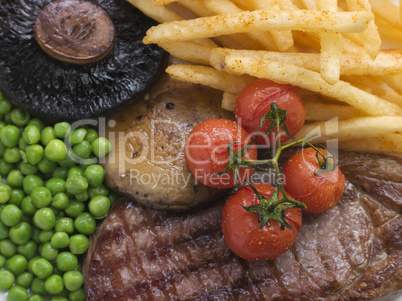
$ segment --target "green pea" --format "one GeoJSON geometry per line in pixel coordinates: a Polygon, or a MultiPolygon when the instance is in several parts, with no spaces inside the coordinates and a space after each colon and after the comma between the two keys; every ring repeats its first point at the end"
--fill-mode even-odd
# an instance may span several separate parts
{"type": "Polygon", "coordinates": [[[15,279],[15,277],[10,271],[6,270],[0,270],[0,291],[7,291],[11,288],[14,283],[15,279]]]}
{"type": "Polygon", "coordinates": [[[47,293],[44,287],[44,280],[37,277],[35,278],[34,278],[32,283],[31,286],[31,291],[35,294],[41,295],[45,295],[47,293]]]}
{"type": "Polygon", "coordinates": [[[28,242],[24,244],[18,245],[17,250],[17,252],[23,256],[28,260],[29,260],[34,257],[37,251],[37,244],[33,241],[28,241],[28,242]]]}
{"type": "Polygon", "coordinates": [[[88,250],[89,246],[89,238],[81,234],[77,234],[70,237],[70,239],[69,248],[72,253],[77,255],[85,253],[88,250]]]}
{"type": "Polygon", "coordinates": [[[52,261],[56,259],[59,252],[58,253],[58,249],[54,248],[51,244],[50,242],[46,242],[42,247],[40,251],[40,253],[41,257],[47,259],[48,261],[52,261]]]}
{"type": "Polygon", "coordinates": [[[44,123],[41,119],[36,118],[32,118],[34,119],[29,120],[27,124],[27,126],[33,125],[35,126],[41,131],[45,128],[45,124],[44,123]]]}
{"type": "Polygon", "coordinates": [[[74,231],[74,223],[72,219],[68,217],[60,217],[62,218],[58,218],[56,222],[55,229],[56,232],[64,232],[68,234],[72,234],[74,231]]]}
{"type": "Polygon", "coordinates": [[[86,296],[85,292],[83,288],[79,288],[78,290],[69,293],[69,297],[70,301],[84,301],[86,300],[86,296]]]}
{"type": "Polygon", "coordinates": [[[0,222],[0,240],[1,240],[5,239],[9,237],[9,227],[8,227],[1,222],[1,219],[0,222]]]}
{"type": "Polygon", "coordinates": [[[65,210],[66,214],[70,217],[74,217],[73,218],[77,217],[82,213],[83,213],[85,209],[85,205],[81,202],[75,200],[71,200],[69,204],[65,210]]]}
{"type": "Polygon", "coordinates": [[[52,246],[53,247],[59,249],[65,248],[65,247],[69,246],[69,237],[67,233],[63,232],[56,232],[52,237],[50,242],[52,246]]]}
{"type": "Polygon", "coordinates": [[[109,197],[109,199],[112,207],[116,202],[121,196],[118,194],[114,192],[111,192],[108,197],[109,197]]]}
{"type": "Polygon", "coordinates": [[[51,139],[46,146],[45,151],[45,155],[50,161],[57,162],[64,160],[67,156],[67,149],[65,144],[62,140],[58,139],[51,139]]]}
{"type": "Polygon", "coordinates": [[[49,174],[53,173],[53,172],[57,167],[57,163],[50,160],[45,156],[44,156],[42,160],[38,163],[38,168],[42,173],[49,174]]]}
{"type": "Polygon", "coordinates": [[[42,146],[38,144],[34,144],[29,146],[28,146],[25,151],[27,161],[31,164],[35,165],[36,164],[37,164],[43,159],[44,155],[44,150],[42,146]]]}
{"type": "Polygon", "coordinates": [[[63,192],[59,192],[53,196],[51,205],[55,208],[58,209],[66,209],[69,205],[70,202],[67,194],[63,192]]]}
{"type": "Polygon", "coordinates": [[[76,156],[82,159],[85,159],[89,157],[92,151],[92,147],[90,143],[87,141],[85,140],[73,146],[73,151],[76,156]]]}
{"type": "Polygon", "coordinates": [[[28,162],[20,162],[19,164],[19,168],[24,175],[34,175],[38,172],[38,168],[37,166],[32,164],[28,162]]]}
{"type": "Polygon", "coordinates": [[[34,257],[29,260],[28,259],[27,270],[32,273],[33,273],[32,267],[34,262],[42,257],[37,256],[34,256],[34,257]]]}
{"type": "Polygon", "coordinates": [[[97,196],[108,196],[110,192],[110,191],[106,185],[102,184],[96,187],[90,187],[88,190],[89,195],[91,199],[97,196]]]}
{"type": "Polygon", "coordinates": [[[71,131],[71,125],[67,122],[59,122],[54,125],[54,133],[57,138],[61,138],[64,139],[71,131]]]}
{"type": "Polygon", "coordinates": [[[95,129],[89,128],[87,129],[87,133],[85,137],[85,140],[89,142],[90,143],[91,143],[96,139],[98,138],[98,133],[95,129]]]}
{"type": "Polygon", "coordinates": [[[46,207],[44,208],[40,208],[35,214],[33,220],[34,224],[39,228],[43,230],[48,230],[52,229],[55,225],[56,219],[56,217],[52,209],[46,207]]]}
{"type": "Polygon", "coordinates": [[[15,276],[17,276],[24,272],[27,267],[27,259],[23,256],[19,254],[17,254],[13,256],[6,261],[6,265],[7,269],[11,271],[15,276]]]}
{"type": "Polygon", "coordinates": [[[7,114],[11,109],[11,104],[4,96],[0,91],[0,114],[7,114]]]}
{"type": "Polygon", "coordinates": [[[15,285],[10,288],[7,298],[7,301],[27,301],[29,297],[29,294],[27,290],[23,287],[18,285],[15,285]]]}
{"type": "Polygon", "coordinates": [[[69,170],[70,169],[62,167],[58,167],[53,171],[52,176],[54,178],[60,178],[64,180],[68,179],[67,178],[67,175],[69,170]]]}
{"type": "Polygon", "coordinates": [[[84,141],[85,137],[87,133],[87,130],[83,128],[77,128],[79,129],[75,129],[71,134],[69,138],[69,141],[71,145],[78,144],[84,141]]]}
{"type": "Polygon", "coordinates": [[[6,162],[4,158],[0,160],[0,173],[1,175],[6,177],[11,171],[11,170],[15,169],[16,165],[15,164],[6,162]]]}
{"type": "Polygon", "coordinates": [[[6,260],[6,258],[2,255],[0,255],[0,269],[4,267],[6,260]]]}
{"type": "Polygon", "coordinates": [[[2,182],[0,182],[0,204],[3,204],[9,201],[11,197],[11,187],[8,185],[2,182]]]}
{"type": "Polygon", "coordinates": [[[34,215],[37,210],[37,209],[34,205],[30,196],[26,196],[22,201],[21,206],[22,211],[26,214],[30,216],[34,215]]]}
{"type": "Polygon", "coordinates": [[[40,186],[42,187],[35,187],[31,193],[31,197],[33,205],[38,208],[41,208],[49,206],[52,200],[52,194],[50,190],[46,187],[40,186]]]}
{"type": "Polygon", "coordinates": [[[42,230],[39,234],[39,241],[42,243],[50,242],[52,235],[53,237],[54,231],[52,230],[42,230]]]}
{"type": "Polygon", "coordinates": [[[24,141],[26,143],[30,145],[36,144],[40,141],[40,137],[41,133],[38,127],[37,127],[33,125],[29,125],[25,127],[23,132],[22,133],[22,138],[24,141]]]}
{"type": "Polygon", "coordinates": [[[110,201],[108,197],[104,196],[96,196],[90,200],[89,205],[88,203],[88,208],[91,214],[96,218],[104,218],[107,214],[110,208],[110,201]]]}
{"type": "Polygon", "coordinates": [[[84,202],[88,200],[89,199],[89,195],[87,191],[85,191],[81,193],[75,195],[76,200],[80,202],[84,202]]]}
{"type": "Polygon", "coordinates": [[[81,272],[77,271],[69,271],[63,274],[63,281],[65,286],[67,290],[71,291],[75,291],[79,289],[83,284],[84,280],[84,278],[81,272]]]}
{"type": "MultiPolygon", "coordinates": [[[[38,295],[39,294],[35,294],[31,296],[28,298],[28,301],[45,301],[42,296],[38,295]]],[[[84,301],[83,299],[82,301],[84,301]]]]}
{"type": "Polygon", "coordinates": [[[30,288],[31,285],[34,277],[32,273],[28,272],[25,272],[21,274],[16,278],[16,282],[18,286],[19,285],[25,288],[30,288]]]}
{"type": "Polygon", "coordinates": [[[26,244],[31,238],[32,236],[32,228],[30,224],[26,222],[20,222],[20,223],[10,228],[9,235],[10,238],[15,244],[20,245],[26,244]]]}
{"type": "Polygon", "coordinates": [[[84,176],[84,171],[81,167],[77,166],[73,166],[75,167],[71,167],[68,171],[67,178],[69,177],[78,176],[84,176]]]}
{"type": "Polygon", "coordinates": [[[51,140],[56,139],[56,136],[55,136],[53,127],[47,126],[49,127],[45,127],[41,132],[41,141],[44,146],[48,146],[47,145],[51,140]]]}
{"type": "Polygon", "coordinates": [[[65,180],[64,180],[60,178],[51,178],[46,182],[46,186],[51,192],[52,196],[56,195],[56,194],[61,192],[65,192],[66,188],[65,187],[65,180]]]}
{"type": "Polygon", "coordinates": [[[73,254],[70,252],[61,252],[57,257],[56,261],[56,265],[59,270],[63,272],[72,271],[77,266],[78,262],[77,256],[73,254]]]}
{"type": "Polygon", "coordinates": [[[0,135],[0,139],[1,141],[4,145],[5,146],[9,148],[16,147],[18,144],[20,136],[20,132],[18,128],[16,126],[12,125],[7,125],[1,129],[0,135]]]}
{"type": "Polygon", "coordinates": [[[87,235],[92,235],[90,234],[94,233],[96,227],[96,223],[95,219],[92,214],[88,213],[89,212],[84,212],[77,217],[74,222],[74,225],[76,229],[79,233],[87,235]]]}
{"type": "Polygon", "coordinates": [[[75,175],[67,178],[66,183],[66,191],[72,194],[78,194],[83,192],[88,189],[88,182],[86,178],[82,176],[76,175],[75,175]]]}
{"type": "Polygon", "coordinates": [[[51,263],[47,260],[43,258],[38,258],[40,259],[35,260],[32,265],[32,271],[39,279],[43,280],[49,277],[53,272],[53,267],[51,263]]]}
{"type": "Polygon", "coordinates": [[[94,164],[87,167],[84,173],[84,176],[87,178],[89,185],[96,187],[101,185],[103,183],[105,172],[104,174],[104,170],[102,166],[98,164],[94,164]]]}
{"type": "MultiPolygon", "coordinates": [[[[10,172],[7,177],[7,182],[10,186],[15,187],[22,187],[22,182],[24,178],[24,176],[20,170],[16,169],[15,169],[11,171],[10,172]]],[[[0,201],[1,203],[1,199],[0,201]]]]}
{"type": "Polygon", "coordinates": [[[20,108],[14,108],[11,112],[11,119],[14,124],[18,126],[23,126],[27,124],[30,118],[30,116],[29,112],[20,108]]]}
{"type": "Polygon", "coordinates": [[[0,217],[1,220],[3,224],[10,227],[14,226],[20,222],[22,216],[22,212],[20,208],[13,204],[9,204],[5,206],[1,212],[0,217]]]}
{"type": "Polygon", "coordinates": [[[103,137],[99,137],[94,140],[91,145],[92,147],[92,151],[95,155],[96,157],[100,158],[105,156],[111,151],[112,147],[112,146],[108,139],[107,139],[103,137]]]}
{"type": "Polygon", "coordinates": [[[16,253],[17,249],[17,246],[9,239],[4,239],[0,241],[0,254],[8,258],[12,257],[16,253]]]}
{"type": "Polygon", "coordinates": [[[76,162],[72,159],[73,157],[74,159],[73,154],[69,153],[73,151],[71,150],[67,150],[67,157],[63,160],[58,162],[58,163],[61,167],[70,168],[76,165],[76,162]]]}
{"type": "Polygon", "coordinates": [[[22,184],[24,192],[28,195],[30,195],[35,188],[38,187],[43,186],[43,180],[39,177],[36,175],[27,175],[24,179],[22,184]]]}
{"type": "MultiPolygon", "coordinates": [[[[11,190],[11,193],[10,200],[9,200],[11,204],[15,204],[16,206],[21,207],[22,201],[25,197],[25,194],[23,190],[18,188],[15,188],[11,190]]],[[[1,191],[0,193],[0,200],[1,198],[1,191]]]]}
{"type": "Polygon", "coordinates": [[[16,163],[20,161],[21,160],[21,156],[19,148],[15,147],[10,147],[12,148],[6,148],[6,149],[4,153],[4,160],[8,163],[16,163]]]}

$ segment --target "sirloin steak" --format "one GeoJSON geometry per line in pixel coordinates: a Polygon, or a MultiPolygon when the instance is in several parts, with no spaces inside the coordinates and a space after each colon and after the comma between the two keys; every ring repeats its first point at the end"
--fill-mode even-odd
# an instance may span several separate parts
{"type": "Polygon", "coordinates": [[[187,213],[178,213],[154,210],[138,205],[127,199],[119,200],[93,237],[84,267],[85,283],[88,300],[312,300],[368,300],[384,294],[402,289],[402,159],[378,155],[350,153],[339,153],[340,165],[347,179],[344,195],[337,206],[323,213],[315,215],[304,215],[303,226],[296,242],[288,252],[273,261],[249,262],[234,255],[226,245],[221,232],[221,219],[222,201],[210,207],[187,213]]]}

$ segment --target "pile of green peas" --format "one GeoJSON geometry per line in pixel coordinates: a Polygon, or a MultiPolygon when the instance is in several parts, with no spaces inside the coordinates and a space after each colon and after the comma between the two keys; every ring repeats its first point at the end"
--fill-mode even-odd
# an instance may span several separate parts
{"type": "Polygon", "coordinates": [[[55,301],[69,300],[74,301],[82,301],[86,299],[83,286],[82,261],[89,246],[89,236],[94,233],[97,223],[106,216],[110,208],[119,196],[108,189],[104,182],[105,173],[103,167],[97,163],[98,158],[107,155],[111,149],[111,144],[106,138],[98,137],[97,131],[91,128],[79,128],[72,130],[69,122],[60,122],[51,126],[36,118],[32,118],[28,112],[20,108],[14,107],[0,92],[0,174],[3,181],[0,182],[0,291],[7,292],[7,301],[38,301],[48,299],[55,301]]]}

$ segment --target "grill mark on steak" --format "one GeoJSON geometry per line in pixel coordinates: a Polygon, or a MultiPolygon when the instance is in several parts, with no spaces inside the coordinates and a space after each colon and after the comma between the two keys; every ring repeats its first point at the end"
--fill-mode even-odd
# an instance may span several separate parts
{"type": "MultiPolygon", "coordinates": [[[[289,251],[275,260],[263,262],[248,262],[234,255],[225,244],[220,229],[221,202],[211,207],[196,212],[176,213],[153,210],[136,205],[127,200],[121,200],[116,203],[108,217],[98,229],[92,240],[84,266],[85,284],[89,300],[331,300],[368,300],[392,290],[402,289],[402,217],[399,213],[402,195],[398,193],[400,185],[391,181],[392,173],[398,173],[402,164],[401,160],[380,156],[380,162],[394,165],[386,176],[372,169],[368,175],[365,169],[355,167],[355,161],[364,162],[358,154],[342,154],[340,162],[348,180],[343,197],[337,206],[321,214],[304,216],[302,230],[296,242],[289,251]],[[377,183],[387,183],[383,187],[377,183]],[[398,196],[393,201],[392,195],[398,196]],[[383,190],[390,189],[390,193],[383,190]]],[[[372,155],[365,160],[374,160],[376,156],[372,155]]],[[[378,169],[381,165],[373,166],[378,169]]]]}

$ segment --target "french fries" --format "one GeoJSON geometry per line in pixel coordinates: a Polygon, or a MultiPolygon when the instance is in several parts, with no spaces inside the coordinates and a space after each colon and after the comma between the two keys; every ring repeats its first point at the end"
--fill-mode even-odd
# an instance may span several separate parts
{"type": "MultiPolygon", "coordinates": [[[[341,43],[341,35],[338,33],[321,33],[321,44],[320,67],[320,72],[323,79],[330,84],[335,84],[339,80],[340,76],[340,59],[342,50],[341,43]]],[[[337,0],[318,0],[318,8],[324,11],[337,11],[337,0]]],[[[313,9],[309,3],[310,7],[308,6],[309,9],[313,9]]]]}
{"type": "Polygon", "coordinates": [[[211,67],[203,66],[187,65],[183,65],[178,64],[167,67],[166,72],[174,78],[184,81],[196,83],[211,87],[220,90],[234,94],[238,94],[241,90],[255,79],[249,76],[245,75],[235,75],[226,73],[226,72],[217,70],[211,67]]]}
{"type": "Polygon", "coordinates": [[[306,124],[297,137],[308,135],[314,129],[321,135],[312,142],[324,142],[328,139],[338,139],[340,148],[346,150],[402,154],[402,0],[399,8],[388,0],[140,0],[127,0],[161,24],[150,29],[143,39],[144,43],[156,43],[174,56],[197,65],[170,65],[165,71],[176,79],[204,85],[223,91],[222,108],[233,112],[238,94],[244,87],[257,78],[265,78],[281,83],[291,83],[300,92],[306,107],[306,124]],[[394,50],[387,50],[385,41],[395,43],[394,50]]]}
{"type": "Polygon", "coordinates": [[[303,127],[295,137],[296,140],[316,134],[318,135],[309,140],[314,143],[323,143],[335,137],[340,141],[345,140],[360,139],[378,137],[387,134],[402,133],[402,116],[383,116],[379,117],[362,117],[339,121],[337,118],[327,121],[313,123],[304,125],[303,127]]]}
{"type": "Polygon", "coordinates": [[[287,83],[328,96],[349,104],[357,109],[374,116],[383,116],[402,115],[402,108],[396,105],[382,99],[376,96],[354,87],[346,82],[340,81],[333,85],[329,84],[322,79],[319,73],[303,68],[294,65],[275,62],[258,60],[242,56],[227,56],[225,59],[226,68],[238,74],[246,74],[260,78],[266,78],[278,82],[287,83]]]}
{"type": "Polygon", "coordinates": [[[165,42],[172,40],[191,40],[199,38],[207,38],[230,34],[256,31],[279,30],[298,30],[316,32],[359,32],[364,31],[367,27],[369,22],[373,20],[373,14],[365,11],[353,12],[327,12],[303,10],[282,10],[280,15],[274,11],[260,11],[248,11],[205,17],[189,20],[176,21],[164,23],[149,29],[143,40],[145,44],[165,42]]]}
{"type": "MultiPolygon", "coordinates": [[[[376,76],[400,74],[402,73],[402,53],[398,51],[382,51],[377,56],[375,60],[373,60],[368,56],[363,56],[356,54],[345,54],[341,57],[340,66],[340,71],[341,75],[351,75],[376,76]]],[[[256,59],[264,60],[268,60],[291,64],[308,69],[313,71],[320,72],[320,55],[316,53],[292,53],[294,52],[283,53],[268,51],[242,50],[222,48],[213,48],[210,53],[210,64],[218,69],[222,69],[221,67],[224,57],[228,55],[245,56],[256,59]]]]}
{"type": "Polygon", "coordinates": [[[177,41],[173,42],[168,42],[159,44],[159,46],[174,56],[181,59],[191,62],[195,63],[208,65],[209,61],[210,53],[213,48],[209,46],[189,41],[177,41]]]}

